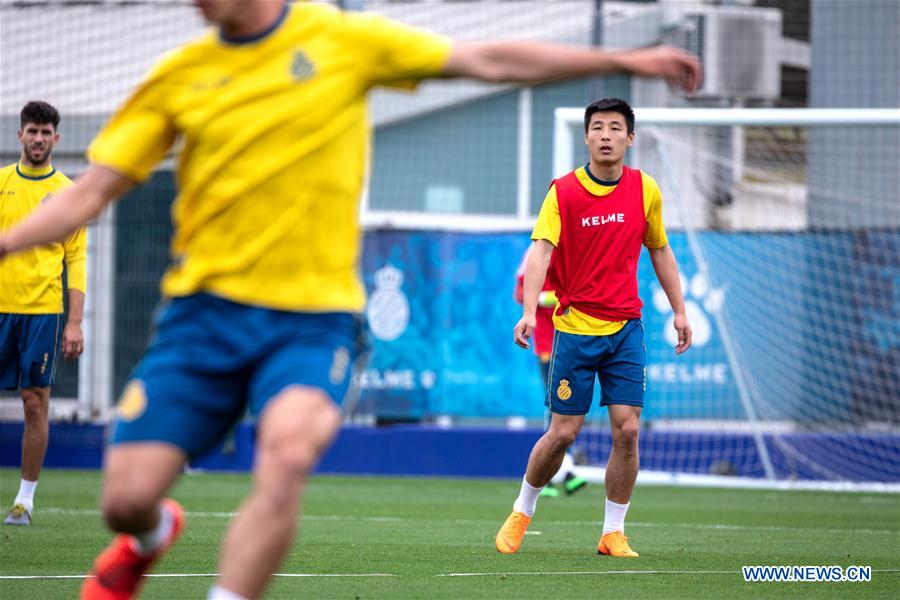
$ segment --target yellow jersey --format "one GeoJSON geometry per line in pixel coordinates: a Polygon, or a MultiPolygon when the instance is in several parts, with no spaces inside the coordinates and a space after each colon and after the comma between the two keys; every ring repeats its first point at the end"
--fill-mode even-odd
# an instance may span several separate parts
{"type": "MultiPolygon", "coordinates": [[[[660,188],[655,180],[641,171],[644,211],[647,227],[643,240],[644,247],[653,248],[663,248],[668,242],[662,217],[662,204],[660,188]]],[[[554,326],[557,330],[568,333],[587,335],[612,335],[624,327],[626,321],[605,321],[591,316],[570,307],[566,314],[555,314],[553,318],[554,326]]],[[[560,237],[561,223],[555,185],[550,187],[545,198],[532,234],[532,240],[544,239],[556,246],[560,237]]],[[[584,167],[580,167],[575,172],[579,182],[593,195],[601,197],[610,193],[617,186],[597,179],[584,167]]]]}
{"type": "MultiPolygon", "coordinates": [[[[0,262],[0,312],[22,314],[57,314],[63,312],[63,294],[62,275],[65,262],[68,287],[84,292],[86,288],[86,229],[82,227],[63,242],[34,248],[8,257],[0,262]]],[[[7,230],[30,214],[50,195],[71,185],[70,179],[50,165],[39,168],[31,168],[19,163],[14,163],[0,169],[0,232],[7,230]]]]}
{"type": "Polygon", "coordinates": [[[362,311],[366,293],[359,276],[360,231],[358,211],[371,135],[366,106],[367,91],[378,85],[413,88],[418,80],[442,73],[452,47],[448,39],[370,14],[340,11],[323,4],[286,5],[281,18],[270,30],[252,38],[231,41],[215,30],[163,57],[95,139],[87,152],[91,162],[111,168],[140,183],[178,138],[182,138],[176,173],[179,191],[172,210],[174,232],[171,248],[172,263],[163,279],[162,290],[165,296],[183,296],[204,291],[241,303],[293,311],[362,311]]]}

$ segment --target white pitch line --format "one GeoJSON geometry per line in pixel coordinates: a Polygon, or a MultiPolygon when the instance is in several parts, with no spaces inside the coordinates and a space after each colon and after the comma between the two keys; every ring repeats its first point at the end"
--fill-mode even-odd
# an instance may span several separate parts
{"type": "MultiPolygon", "coordinates": [[[[291,577],[293,578],[304,577],[394,577],[394,574],[378,573],[355,574],[301,573],[279,573],[272,575],[275,577],[291,577]]],[[[82,574],[83,575],[38,575],[22,576],[18,575],[0,576],[0,580],[36,580],[59,579],[81,579],[92,578],[95,576],[82,574]]],[[[169,574],[151,574],[143,575],[146,577],[161,578],[212,578],[220,576],[216,573],[173,573],[169,574]]]]}
{"type": "MultiPolygon", "coordinates": [[[[400,522],[408,520],[400,517],[368,516],[353,517],[337,515],[303,515],[301,519],[310,520],[332,521],[355,520],[363,520],[375,522],[400,522]]],[[[52,507],[50,508],[41,508],[41,511],[49,514],[70,514],[99,515],[102,513],[97,509],[67,509],[52,507]]],[[[190,511],[185,513],[188,517],[203,518],[231,518],[239,514],[238,512],[204,512],[190,511]]]]}
{"type": "Polygon", "coordinates": [[[882,534],[899,534],[900,530],[868,529],[845,529],[833,528],[827,529],[815,527],[801,527],[767,526],[719,524],[663,523],[636,522],[628,523],[628,527],[646,527],[651,528],[656,527],[719,530],[756,531],[793,532],[813,531],[817,532],[842,534],[853,533],[882,534]]]}
{"type": "MultiPolygon", "coordinates": [[[[611,570],[609,571],[572,571],[528,572],[450,573],[435,575],[439,577],[466,577],[489,576],[514,576],[521,575],[525,576],[570,575],[655,575],[659,574],[674,575],[728,575],[741,576],[742,572],[738,570],[734,571],[675,570],[611,570]]],[[[889,573],[900,572],[900,569],[883,569],[879,570],[873,569],[872,573],[889,573]]]]}
{"type": "MultiPolygon", "coordinates": [[[[665,528],[676,528],[712,530],[792,532],[810,531],[833,534],[848,534],[853,533],[891,535],[899,534],[897,529],[851,529],[827,528],[716,524],[674,523],[629,522],[628,527],[665,528]]],[[[301,521],[360,521],[396,523],[423,521],[445,521],[445,519],[413,519],[398,517],[370,516],[318,515],[301,515],[301,521]]],[[[99,515],[100,511],[96,509],[67,509],[55,508],[42,508],[38,511],[52,514],[70,514],[99,515]]],[[[603,520],[597,520],[571,521],[541,521],[540,525],[581,526],[585,525],[600,526],[603,520]]],[[[238,512],[186,512],[187,517],[202,518],[233,518],[238,512]]],[[[493,519],[455,519],[453,523],[475,525],[489,523],[493,525],[500,521],[493,519]]]]}

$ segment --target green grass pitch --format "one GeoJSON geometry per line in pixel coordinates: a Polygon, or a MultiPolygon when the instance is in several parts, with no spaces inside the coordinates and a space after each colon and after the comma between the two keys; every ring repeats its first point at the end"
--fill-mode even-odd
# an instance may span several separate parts
{"type": "MultiPolygon", "coordinates": [[[[519,487],[516,481],[315,476],[309,486],[299,540],[279,573],[318,575],[313,577],[276,577],[267,598],[664,598],[805,597],[900,598],[900,495],[891,495],[637,487],[626,530],[641,559],[613,559],[595,554],[604,497],[602,486],[594,485],[571,497],[543,498],[522,549],[514,556],[499,555],[492,546],[495,532],[507,515],[519,487]],[[871,583],[745,583],[740,572],[741,565],[869,565],[874,570],[871,583]]],[[[42,475],[33,527],[0,530],[0,599],[75,598],[81,582],[75,578],[16,579],[11,576],[77,576],[85,573],[94,556],[110,539],[95,508],[100,475],[96,472],[46,470],[42,475]]],[[[193,574],[197,577],[152,577],[143,588],[145,599],[204,598],[215,571],[219,540],[233,511],[250,486],[245,474],[191,474],[182,478],[174,493],[188,512],[188,526],[181,540],[155,570],[156,575],[193,574]]],[[[14,497],[19,473],[0,469],[0,493],[5,503],[14,497]]]]}

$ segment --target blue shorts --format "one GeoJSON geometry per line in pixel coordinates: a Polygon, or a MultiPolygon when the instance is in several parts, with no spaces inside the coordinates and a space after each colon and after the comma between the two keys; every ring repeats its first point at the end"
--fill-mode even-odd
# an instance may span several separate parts
{"type": "Polygon", "coordinates": [[[240,304],[205,293],[171,300],[158,315],[154,337],[146,354],[135,370],[120,399],[113,424],[111,442],[162,441],[181,447],[191,459],[210,451],[248,411],[255,416],[261,414],[268,401],[288,386],[298,385],[322,389],[338,404],[342,401],[351,381],[353,367],[363,348],[362,319],[351,313],[304,313],[281,311],[240,304]]]}
{"type": "Polygon", "coordinates": [[[52,386],[54,379],[57,354],[60,342],[61,314],[22,314],[0,313],[0,389],[10,390],[52,386]]]}
{"type": "Polygon", "coordinates": [[[546,403],[552,412],[567,415],[586,415],[591,406],[595,376],[599,378],[601,393],[601,406],[612,404],[622,404],[643,407],[646,384],[645,351],[643,343],[643,326],[639,319],[627,321],[623,329],[614,334],[605,336],[578,335],[556,331],[550,369],[549,386],[546,403]]]}

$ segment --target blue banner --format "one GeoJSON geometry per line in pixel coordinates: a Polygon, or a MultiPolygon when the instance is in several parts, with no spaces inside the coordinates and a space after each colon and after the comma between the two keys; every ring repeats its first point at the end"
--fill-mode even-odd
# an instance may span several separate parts
{"type": "MultiPolygon", "coordinates": [[[[900,264],[871,261],[863,250],[884,252],[897,247],[898,234],[743,234],[700,233],[692,246],[684,233],[672,232],[669,241],[679,263],[688,316],[694,333],[693,348],[676,357],[672,310],[657,281],[649,257],[642,257],[638,273],[643,309],[648,381],[644,419],[746,419],[748,405],[764,420],[842,419],[877,410],[882,416],[900,412],[896,399],[885,404],[885,391],[898,389],[896,369],[889,366],[900,350],[897,305],[900,264]],[[838,340],[848,348],[828,352],[838,340]],[[710,265],[706,274],[700,272],[700,264],[710,265]]],[[[369,294],[368,316],[372,335],[371,361],[359,380],[363,390],[358,411],[387,418],[416,420],[437,415],[500,417],[519,415],[536,419],[543,414],[544,388],[534,355],[513,345],[512,330],[522,311],[512,296],[515,272],[530,241],[525,233],[478,233],[373,231],[366,234],[363,271],[369,294]]]]}
{"type": "Polygon", "coordinates": [[[530,240],[526,234],[472,234],[424,232],[371,232],[366,236],[363,263],[364,279],[369,292],[368,318],[373,340],[371,359],[360,380],[363,390],[359,410],[388,418],[419,418],[441,414],[483,416],[542,415],[540,379],[535,357],[512,344],[512,328],[522,311],[512,298],[515,271],[530,240]]]}

